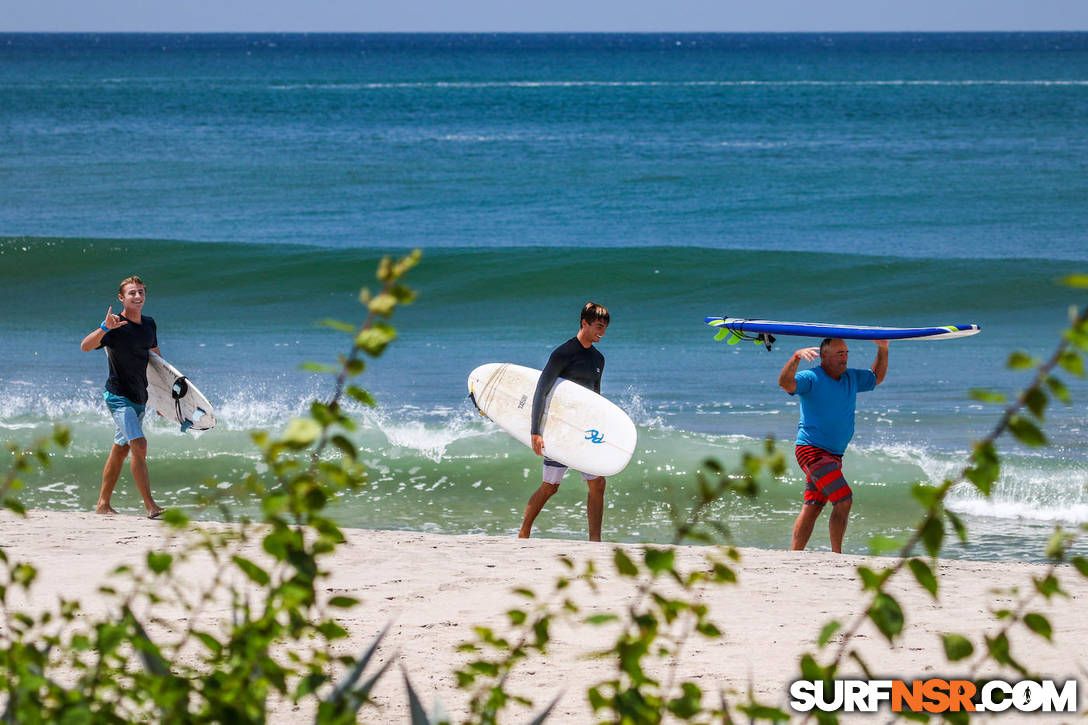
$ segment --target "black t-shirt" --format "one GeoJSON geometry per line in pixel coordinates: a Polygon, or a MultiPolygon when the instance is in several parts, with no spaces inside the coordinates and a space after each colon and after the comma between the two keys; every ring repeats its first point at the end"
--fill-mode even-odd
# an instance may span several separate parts
{"type": "Polygon", "coordinates": [[[116,395],[122,396],[139,405],[145,405],[148,398],[146,370],[149,358],[149,351],[158,346],[156,324],[151,316],[143,315],[139,324],[130,321],[125,325],[108,331],[103,337],[99,346],[106,349],[109,367],[109,377],[105,386],[106,390],[116,395]]]}
{"type": "Polygon", "coordinates": [[[604,355],[594,347],[584,348],[575,336],[556,348],[552,353],[539,379],[533,401],[531,435],[540,435],[545,401],[553,386],[558,378],[565,378],[600,394],[600,383],[604,365],[604,355]]]}

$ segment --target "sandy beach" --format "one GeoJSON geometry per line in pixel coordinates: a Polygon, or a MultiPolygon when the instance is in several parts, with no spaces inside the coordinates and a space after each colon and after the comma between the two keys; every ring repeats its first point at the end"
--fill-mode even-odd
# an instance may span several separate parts
{"type": "MultiPolygon", "coordinates": [[[[597,594],[576,586],[572,592],[587,613],[621,610],[630,600],[634,585],[616,574],[611,563],[614,545],[572,541],[437,535],[411,532],[347,530],[347,542],[328,562],[328,596],[344,594],[364,600],[341,618],[351,636],[343,652],[358,654],[386,624],[391,626],[379,658],[398,657],[429,708],[437,696],[454,719],[465,712],[467,696],[457,689],[451,673],[465,658],[455,648],[471,638],[474,624],[503,629],[506,609],[526,604],[512,589],[522,585],[544,593],[563,568],[557,558],[563,554],[579,562],[594,557],[599,565],[597,594]]],[[[694,680],[707,692],[723,690],[733,698],[751,688],[761,701],[785,708],[800,653],[813,649],[820,626],[832,617],[848,622],[863,606],[854,568],[866,558],[825,553],[741,549],[737,586],[708,587],[702,594],[724,636],[718,640],[691,639],[676,675],[694,680]]],[[[1031,575],[1045,570],[1041,565],[947,561],[940,564],[940,598],[937,602],[905,576],[893,586],[908,615],[905,638],[891,649],[873,627],[864,628],[855,643],[876,675],[899,679],[963,676],[975,658],[954,665],[945,664],[938,636],[945,631],[966,634],[978,647],[982,633],[996,628],[989,611],[1011,605],[1013,597],[995,590],[1016,586],[1029,591],[1031,575]]],[[[4,515],[0,545],[11,561],[30,560],[41,572],[28,608],[54,607],[58,595],[79,599],[89,612],[108,612],[108,605],[96,588],[118,564],[141,565],[147,549],[163,545],[164,525],[138,517],[31,511],[25,520],[4,515]]],[[[587,654],[608,644],[612,629],[560,623],[552,628],[553,642],[546,659],[532,658],[520,666],[508,689],[533,698],[538,709],[562,692],[551,722],[590,723],[592,714],[584,693],[587,685],[609,677],[610,662],[586,659],[587,654]]],[[[1054,645],[1019,630],[1012,636],[1013,652],[1045,677],[1086,680],[1088,583],[1069,566],[1060,574],[1069,598],[1037,599],[1029,609],[1049,615],[1054,626],[1054,645]]],[[[367,722],[407,722],[407,702],[400,674],[391,669],[374,693],[381,710],[365,710],[367,722]]],[[[284,723],[306,721],[309,713],[288,704],[278,704],[272,720],[284,723]]],[[[680,546],[677,559],[685,569],[699,565],[707,550],[680,546]]],[[[988,666],[982,672],[1015,681],[1018,675],[988,666]]],[[[202,569],[197,562],[186,568],[198,586],[202,569]]],[[[226,606],[208,611],[209,617],[229,618],[226,606]]],[[[1013,722],[1023,715],[1005,714],[994,721],[1013,722]]],[[[859,672],[855,665],[846,664],[843,675],[859,672]]]]}

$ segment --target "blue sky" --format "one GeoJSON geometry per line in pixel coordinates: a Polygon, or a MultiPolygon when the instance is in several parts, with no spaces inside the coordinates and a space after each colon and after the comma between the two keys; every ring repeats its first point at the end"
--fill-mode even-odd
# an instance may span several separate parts
{"type": "Polygon", "coordinates": [[[451,32],[618,31],[641,32],[688,31],[929,31],[952,30],[1088,30],[1088,0],[735,0],[0,0],[0,31],[235,32],[239,31],[314,32],[451,32]]]}

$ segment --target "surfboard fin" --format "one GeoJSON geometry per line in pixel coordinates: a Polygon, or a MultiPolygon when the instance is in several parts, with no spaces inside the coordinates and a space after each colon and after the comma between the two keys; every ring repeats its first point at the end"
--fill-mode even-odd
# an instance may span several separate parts
{"type": "Polygon", "coordinates": [[[715,341],[720,341],[726,338],[730,332],[727,328],[721,326],[718,331],[714,338],[715,341]]]}
{"type": "Polygon", "coordinates": [[[468,395],[469,398],[480,415],[486,418],[488,417],[480,408],[475,398],[473,391],[470,391],[468,395]]]}

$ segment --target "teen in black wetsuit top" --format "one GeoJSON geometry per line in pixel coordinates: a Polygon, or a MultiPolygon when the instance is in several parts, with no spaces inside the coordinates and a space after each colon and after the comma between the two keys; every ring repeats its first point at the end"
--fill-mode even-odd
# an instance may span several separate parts
{"type": "MultiPolygon", "coordinates": [[[[532,448],[537,455],[545,455],[541,426],[545,401],[558,378],[570,380],[599,394],[605,357],[593,346],[605,333],[610,320],[607,308],[590,301],[582,308],[579,333],[553,351],[539,379],[533,400],[531,438],[532,448]]],[[[564,465],[545,457],[543,467],[543,483],[528,502],[519,534],[520,538],[529,538],[534,521],[548,499],[558,491],[560,483],[567,469],[564,465]]],[[[581,473],[588,486],[587,510],[590,541],[600,541],[605,483],[605,477],[592,477],[581,473]]]]}

